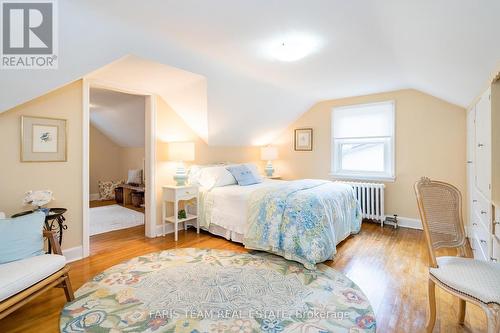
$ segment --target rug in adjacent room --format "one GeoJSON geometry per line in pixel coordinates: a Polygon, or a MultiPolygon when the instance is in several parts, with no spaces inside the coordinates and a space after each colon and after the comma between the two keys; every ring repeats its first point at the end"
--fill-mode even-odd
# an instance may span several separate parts
{"type": "Polygon", "coordinates": [[[93,208],[90,208],[89,219],[89,225],[90,235],[94,235],[116,230],[128,228],[140,225],[144,225],[144,214],[131,209],[129,209],[119,205],[110,205],[93,208]]]}
{"type": "Polygon", "coordinates": [[[316,271],[307,270],[300,264],[266,253],[237,253],[228,251],[192,249],[188,248],[153,253],[135,258],[110,268],[98,275],[78,289],[75,300],[65,306],[61,314],[60,326],[61,332],[186,332],[194,333],[213,332],[375,332],[375,317],[369,301],[357,285],[340,272],[321,264],[316,271]]]}

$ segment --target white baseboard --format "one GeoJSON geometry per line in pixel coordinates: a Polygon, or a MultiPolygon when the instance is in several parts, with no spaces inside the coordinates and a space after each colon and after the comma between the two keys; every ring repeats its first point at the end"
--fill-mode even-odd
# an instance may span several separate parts
{"type": "Polygon", "coordinates": [[[91,201],[95,201],[99,200],[100,197],[98,193],[93,193],[95,194],[90,194],[89,196],[89,200],[91,201]]]}
{"type": "Polygon", "coordinates": [[[72,262],[83,258],[83,248],[82,246],[78,246],[76,247],[70,248],[62,250],[63,254],[66,258],[67,263],[68,262],[72,262]]]}
{"type": "MultiPolygon", "coordinates": [[[[165,234],[175,233],[174,232],[174,224],[172,223],[167,223],[165,226],[165,234]]],[[[156,237],[159,237],[163,235],[163,229],[162,225],[157,225],[156,228],[156,237]]],[[[187,222],[187,226],[193,226],[193,224],[191,224],[195,222],[195,220],[191,221],[189,221],[187,222]]],[[[179,229],[177,230],[184,230],[183,224],[179,224],[179,229]]]]}
{"type": "MultiPolygon", "coordinates": [[[[398,227],[410,228],[412,229],[423,230],[422,224],[420,220],[418,219],[410,218],[406,217],[398,216],[398,227]]],[[[387,222],[387,221],[383,223],[389,225],[393,226],[393,222],[387,222]]],[[[389,214],[385,216],[391,217],[394,216],[389,214]]]]}

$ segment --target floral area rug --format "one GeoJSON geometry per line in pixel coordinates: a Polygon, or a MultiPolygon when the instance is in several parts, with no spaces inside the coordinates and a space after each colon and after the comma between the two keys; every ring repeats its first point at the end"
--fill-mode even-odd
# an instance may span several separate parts
{"type": "Polygon", "coordinates": [[[307,270],[300,264],[266,253],[238,253],[227,251],[186,248],[153,253],[135,258],[110,268],[98,275],[78,289],[75,301],[66,304],[61,313],[60,332],[185,332],[189,333],[262,332],[274,333],[293,332],[323,333],[328,332],[375,332],[376,325],[373,311],[369,302],[357,285],[340,272],[321,264],[314,270],[307,270]]]}

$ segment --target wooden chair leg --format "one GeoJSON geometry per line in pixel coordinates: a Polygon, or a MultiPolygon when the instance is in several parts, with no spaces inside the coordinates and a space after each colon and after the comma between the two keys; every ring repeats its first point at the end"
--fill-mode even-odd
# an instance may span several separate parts
{"type": "Polygon", "coordinates": [[[66,273],[65,275],[65,279],[62,283],[67,301],[69,302],[74,300],[74,295],[69,277],[69,274],[66,273]]]}
{"type": "Polygon", "coordinates": [[[430,333],[432,332],[435,324],[436,316],[436,309],[435,288],[435,283],[430,278],[428,281],[428,316],[426,326],[426,331],[430,333]]]}
{"type": "Polygon", "coordinates": [[[490,333],[496,333],[500,332],[500,306],[496,305],[492,305],[485,308],[485,310],[487,318],[488,327],[487,332],[490,333]]]}
{"type": "Polygon", "coordinates": [[[459,298],[459,310],[458,314],[459,324],[463,325],[465,320],[466,308],[466,301],[462,299],[459,298]]]}

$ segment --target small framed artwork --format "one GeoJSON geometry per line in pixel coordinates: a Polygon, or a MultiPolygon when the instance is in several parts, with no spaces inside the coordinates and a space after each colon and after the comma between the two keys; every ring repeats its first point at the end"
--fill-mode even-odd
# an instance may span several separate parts
{"type": "Polygon", "coordinates": [[[21,116],[21,162],[65,162],[67,158],[66,120],[60,119],[37,117],[21,116]]]}
{"type": "Polygon", "coordinates": [[[294,148],[295,151],[312,151],[313,147],[313,129],[311,128],[304,128],[300,129],[295,129],[294,148]]]}

